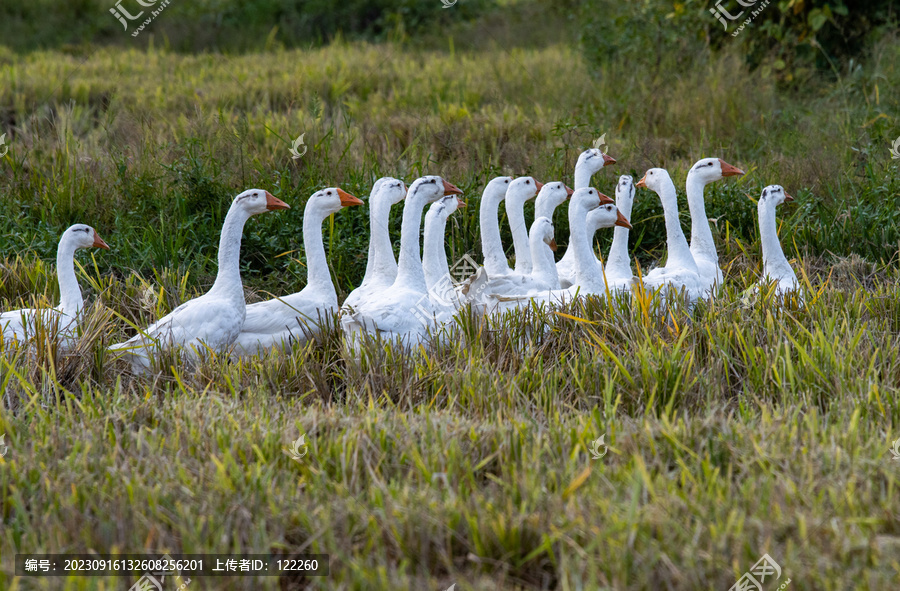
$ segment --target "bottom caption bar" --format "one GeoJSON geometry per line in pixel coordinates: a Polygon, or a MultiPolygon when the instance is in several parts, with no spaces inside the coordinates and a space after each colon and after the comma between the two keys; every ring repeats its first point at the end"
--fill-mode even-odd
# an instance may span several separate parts
{"type": "Polygon", "coordinates": [[[114,555],[83,554],[15,554],[15,575],[24,577],[121,576],[140,576],[141,578],[132,589],[157,590],[161,577],[214,577],[218,576],[241,577],[276,576],[329,576],[329,554],[296,554],[292,555],[252,554],[124,554],[114,555]]]}

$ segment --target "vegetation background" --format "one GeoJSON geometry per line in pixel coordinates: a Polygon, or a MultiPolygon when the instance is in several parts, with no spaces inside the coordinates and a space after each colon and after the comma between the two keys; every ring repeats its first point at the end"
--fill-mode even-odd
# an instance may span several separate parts
{"type": "MultiPolygon", "coordinates": [[[[52,263],[59,234],[74,221],[93,224],[113,249],[80,255],[82,286],[92,305],[78,352],[63,356],[46,337],[29,353],[6,352],[0,360],[0,430],[10,451],[0,459],[0,587],[12,589],[119,589],[131,583],[115,578],[30,579],[13,577],[13,556],[25,552],[324,552],[332,555],[330,578],[312,581],[195,579],[198,588],[455,589],[727,589],[766,552],[779,561],[793,589],[890,589],[899,583],[898,465],[888,451],[900,434],[900,308],[897,162],[889,151],[898,131],[900,61],[894,1],[850,3],[794,0],[771,3],[735,38],[709,13],[710,1],[521,0],[395,1],[173,0],[137,38],[112,16],[108,0],[0,3],[0,126],[8,151],[0,159],[0,310],[53,302],[59,297],[52,263]],[[589,302],[555,315],[533,310],[486,326],[464,321],[455,342],[424,358],[372,345],[359,359],[346,355],[335,332],[318,345],[241,364],[216,359],[195,369],[164,359],[156,379],[134,377],[104,349],[212,284],[219,227],[233,195],[248,187],[268,188],[294,209],[251,221],[244,236],[243,271],[249,300],[298,291],[306,281],[300,224],[304,201],[315,189],[336,185],[364,197],[378,176],[440,174],[462,187],[473,205],[489,177],[503,173],[569,181],[577,154],[604,133],[618,165],[595,176],[597,188],[611,194],[616,174],[640,175],[651,166],[667,167],[680,187],[691,162],[714,154],[749,172],[707,188],[707,207],[727,275],[726,293],[717,302],[663,322],[657,305],[645,299],[589,302]],[[809,289],[804,309],[779,310],[770,299],[748,302],[740,294],[757,279],[760,263],[754,200],[764,185],[782,183],[799,201],[780,210],[782,241],[809,289]],[[311,452],[297,463],[283,451],[304,433],[311,452]],[[288,148],[303,133],[310,150],[293,160],[288,148]],[[592,460],[591,443],[604,434],[609,454],[592,460]]],[[[329,262],[342,297],[363,277],[368,234],[366,208],[343,210],[325,225],[329,262]]],[[[644,270],[662,256],[665,238],[658,198],[641,192],[633,212],[632,248],[644,270]]],[[[450,259],[479,251],[476,206],[454,213],[447,240],[450,259]]],[[[556,220],[557,241],[564,247],[568,231],[561,210],[556,220]]],[[[391,228],[399,239],[398,207],[391,228]]]]}

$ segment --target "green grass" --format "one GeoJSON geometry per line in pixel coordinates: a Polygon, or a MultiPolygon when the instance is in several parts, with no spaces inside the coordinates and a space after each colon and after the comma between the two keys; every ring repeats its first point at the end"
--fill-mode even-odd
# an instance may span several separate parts
{"type": "MultiPolygon", "coordinates": [[[[896,165],[888,153],[898,105],[900,50],[894,43],[875,47],[865,66],[790,94],[759,71],[748,72],[737,55],[701,56],[684,72],[656,71],[643,64],[608,63],[592,74],[575,45],[465,53],[459,38],[444,51],[414,51],[403,45],[334,44],[321,49],[230,56],[102,49],[85,60],[53,52],[7,57],[0,64],[0,108],[10,150],[0,161],[0,310],[57,297],[52,258],[60,231],[75,221],[93,224],[112,250],[80,255],[82,285],[92,305],[79,351],[60,357],[49,342],[0,362],[0,427],[10,451],[0,461],[0,587],[11,589],[120,589],[118,579],[16,579],[10,574],[16,552],[330,553],[332,576],[310,583],[318,589],[545,589],[727,589],[765,553],[774,557],[795,590],[890,589],[900,583],[900,525],[896,513],[900,467],[888,452],[900,432],[900,284],[896,165]],[[718,155],[750,173],[709,188],[708,203],[727,276],[726,292],[716,302],[668,319],[646,301],[591,301],[559,314],[527,312],[486,327],[468,319],[454,339],[427,356],[408,355],[372,344],[357,358],[344,353],[339,333],[328,333],[320,346],[240,363],[210,360],[193,369],[171,358],[158,378],[134,378],[103,349],[129,333],[126,321],[146,324],[210,285],[218,230],[232,195],[253,185],[270,190],[295,208],[253,220],[246,227],[243,255],[249,298],[303,287],[302,206],[314,189],[335,184],[364,197],[377,175],[441,174],[464,189],[474,204],[487,178],[502,172],[570,181],[575,156],[604,131],[619,165],[595,177],[598,188],[611,193],[614,175],[665,165],[682,186],[687,166],[702,156],[718,155]],[[753,199],[770,183],[783,184],[800,202],[780,211],[782,241],[808,283],[807,306],[781,311],[772,301],[742,302],[761,265],[753,199]],[[283,450],[305,433],[309,454],[296,463],[283,450]],[[298,162],[290,159],[290,141],[303,132],[310,149],[298,162]],[[590,459],[589,444],[604,433],[610,448],[601,460],[590,459]]],[[[350,208],[325,225],[330,265],[344,295],[363,276],[367,239],[366,208],[350,208]]],[[[633,211],[634,239],[644,269],[660,255],[664,237],[657,198],[642,192],[633,211]]],[[[468,207],[448,225],[450,257],[477,251],[477,207],[468,207]]],[[[293,589],[288,582],[198,579],[191,586],[203,589],[293,589]]],[[[562,246],[568,233],[560,211],[556,236],[562,246]]]]}

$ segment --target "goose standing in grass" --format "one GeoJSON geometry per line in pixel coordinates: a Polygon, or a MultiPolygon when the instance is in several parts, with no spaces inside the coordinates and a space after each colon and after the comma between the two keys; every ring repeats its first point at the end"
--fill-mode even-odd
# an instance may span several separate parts
{"type": "Polygon", "coordinates": [[[505,176],[492,179],[486,186],[482,195],[479,214],[481,243],[484,269],[489,276],[496,276],[509,273],[510,269],[503,248],[500,233],[498,211],[499,205],[506,197],[507,191],[512,181],[512,177],[505,176]]]}
{"type": "Polygon", "coordinates": [[[240,333],[245,321],[246,306],[240,272],[240,252],[243,228],[250,217],[269,211],[290,209],[288,205],[264,190],[250,189],[238,195],[230,206],[221,230],[218,253],[218,272],[212,288],[205,294],[182,304],[170,313],[126,341],[109,348],[124,354],[130,360],[135,371],[140,372],[149,370],[152,355],[160,351],[183,346],[187,355],[195,359],[198,352],[208,349],[214,352],[223,352],[230,347],[240,333]]]}
{"type": "Polygon", "coordinates": [[[75,251],[82,248],[96,247],[106,249],[110,248],[92,227],[81,224],[76,224],[69,227],[63,234],[58,244],[56,264],[60,297],[60,305],[56,308],[42,310],[36,309],[21,309],[0,314],[0,343],[23,342],[34,336],[35,331],[43,328],[59,331],[62,349],[71,348],[75,336],[74,330],[80,320],[84,302],[81,290],[75,273],[74,260],[75,251]]]}
{"type": "MultiPolygon", "coordinates": [[[[633,275],[630,256],[628,250],[629,228],[622,226],[617,226],[614,231],[614,236],[605,267],[605,276],[607,284],[612,289],[623,289],[629,287],[633,280],[633,275]]],[[[628,175],[620,175],[616,190],[616,207],[623,217],[630,222],[633,206],[634,198],[636,191],[632,177],[628,175]]]]}
{"type": "Polygon", "coordinates": [[[544,185],[531,177],[519,177],[512,182],[508,188],[505,200],[506,209],[514,246],[515,260],[514,273],[521,275],[527,275],[531,273],[532,263],[528,235],[528,228],[525,221],[524,206],[527,201],[534,198],[544,185]]]}
{"type": "Polygon", "coordinates": [[[700,160],[689,170],[686,181],[686,191],[691,220],[691,233],[690,250],[695,261],[706,290],[714,294],[724,279],[719,263],[718,256],[709,221],[706,215],[704,196],[704,189],[706,185],[719,180],[725,177],[743,175],[743,171],[717,158],[706,158],[700,160]]]}
{"type": "Polygon", "coordinates": [[[432,204],[425,218],[425,224],[423,244],[423,267],[427,289],[433,303],[440,311],[437,321],[444,321],[454,314],[460,306],[464,304],[464,299],[457,291],[450,273],[445,244],[446,223],[450,215],[460,207],[466,207],[465,202],[455,195],[447,195],[432,204]]]}
{"type": "Polygon", "coordinates": [[[676,190],[670,176],[666,170],[659,168],[653,168],[648,170],[642,179],[637,183],[636,187],[651,189],[657,193],[663,205],[667,237],[667,258],[665,266],[653,269],[643,278],[644,285],[651,289],[671,287],[676,290],[684,289],[691,303],[708,292],[707,284],[702,279],[682,229],[679,218],[676,190]]]}
{"type": "Polygon", "coordinates": [[[776,208],[783,203],[794,201],[792,197],[779,185],[771,185],[764,188],[757,205],[762,248],[763,266],[762,278],[758,284],[764,289],[773,282],[777,283],[776,293],[782,295],[799,289],[799,284],[795,273],[785,256],[777,234],[776,215],[776,208]]]}
{"type": "Polygon", "coordinates": [[[294,344],[302,344],[319,335],[324,327],[329,325],[333,315],[338,309],[337,296],[330,273],[323,243],[322,224],[328,216],[338,212],[344,207],[362,205],[362,201],[339,188],[333,187],[318,191],[310,197],[305,207],[303,219],[303,234],[308,273],[306,286],[300,292],[246,306],[246,317],[241,331],[234,344],[235,354],[247,356],[273,348],[288,349],[294,344]]]}
{"type": "Polygon", "coordinates": [[[392,341],[399,341],[403,346],[410,347],[423,343],[429,332],[437,328],[436,317],[441,311],[432,304],[428,295],[420,248],[419,237],[424,207],[444,196],[463,194],[458,188],[438,176],[427,176],[416,180],[410,187],[405,200],[401,233],[401,246],[397,276],[393,284],[387,289],[364,302],[355,311],[342,314],[341,321],[342,330],[348,338],[351,348],[358,349],[363,334],[378,335],[392,341]]]}
{"type": "Polygon", "coordinates": [[[389,231],[390,208],[405,198],[407,189],[402,181],[387,176],[378,180],[373,187],[369,201],[370,213],[370,238],[366,271],[361,284],[348,295],[341,307],[347,309],[354,309],[362,301],[390,286],[397,276],[397,264],[395,259],[389,231]]]}
{"type": "MultiPolygon", "coordinates": [[[[591,178],[605,166],[617,163],[615,159],[595,148],[591,148],[581,153],[576,163],[574,175],[574,190],[591,187],[591,178]]],[[[571,243],[571,235],[569,244],[562,258],[557,264],[561,285],[566,288],[572,284],[572,275],[574,271],[574,253],[570,247],[571,243]]]]}

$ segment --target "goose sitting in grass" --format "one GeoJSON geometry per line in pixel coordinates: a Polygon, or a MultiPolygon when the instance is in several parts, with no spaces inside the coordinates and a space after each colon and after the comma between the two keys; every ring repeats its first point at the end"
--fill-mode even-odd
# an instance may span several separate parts
{"type": "Polygon", "coordinates": [[[61,338],[61,348],[66,349],[73,347],[76,327],[80,320],[84,303],[82,293],[75,273],[74,260],[75,251],[82,248],[98,247],[105,249],[110,248],[92,227],[81,224],[75,224],[68,228],[63,234],[58,245],[57,254],[57,272],[60,295],[60,304],[57,308],[43,309],[21,309],[0,314],[0,343],[24,342],[42,330],[57,331],[61,338]]]}
{"type": "Polygon", "coordinates": [[[295,344],[303,344],[320,334],[324,326],[330,325],[333,314],[338,310],[337,296],[330,273],[323,243],[322,224],[328,216],[339,211],[344,207],[362,205],[362,201],[339,188],[333,187],[318,191],[310,197],[304,209],[303,226],[304,246],[307,264],[307,285],[299,292],[246,306],[246,317],[241,331],[234,344],[235,354],[247,356],[273,348],[286,349],[295,344]]]}
{"type": "Polygon", "coordinates": [[[776,208],[783,203],[794,201],[792,197],[779,185],[771,185],[764,188],[757,205],[762,248],[763,266],[762,277],[758,285],[763,289],[768,288],[774,282],[777,286],[775,292],[781,295],[798,290],[799,286],[796,274],[785,256],[777,234],[776,215],[776,208]]]}
{"type": "Polygon", "coordinates": [[[136,373],[150,370],[152,356],[161,351],[181,347],[189,358],[195,359],[202,351],[224,352],[231,346],[240,333],[245,321],[246,306],[240,272],[240,251],[243,228],[250,217],[269,211],[289,209],[288,205],[264,190],[250,189],[240,194],[233,200],[222,227],[219,244],[217,277],[211,289],[205,294],[182,304],[170,313],[126,341],[109,348],[129,358],[136,373]]]}

